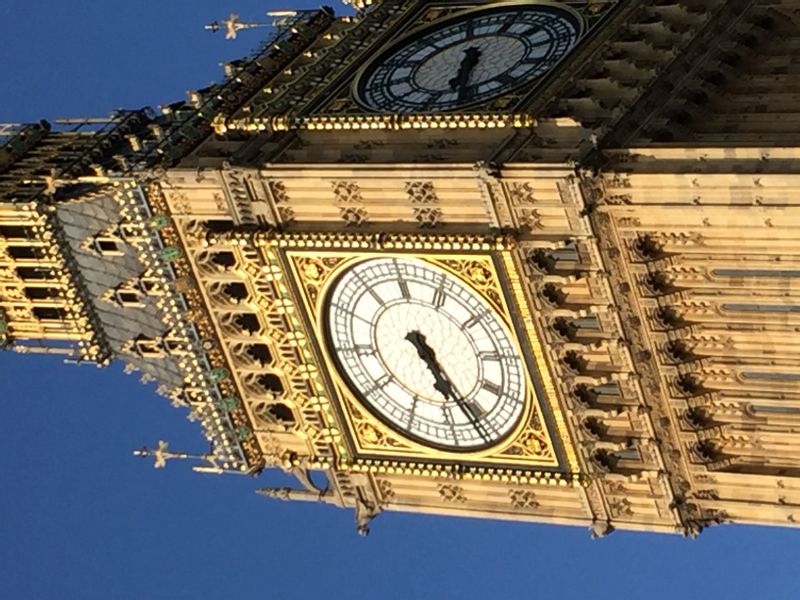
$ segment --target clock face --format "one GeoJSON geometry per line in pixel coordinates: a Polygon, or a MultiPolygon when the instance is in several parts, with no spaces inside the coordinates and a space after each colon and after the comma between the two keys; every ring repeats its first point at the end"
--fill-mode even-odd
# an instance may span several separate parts
{"type": "Polygon", "coordinates": [[[434,112],[445,111],[488,100],[545,75],[573,48],[582,34],[583,24],[581,17],[568,8],[547,4],[513,4],[472,11],[437,24],[409,36],[376,58],[363,72],[356,83],[356,92],[360,101],[371,109],[388,112],[434,112]]]}
{"type": "Polygon", "coordinates": [[[334,285],[328,297],[326,318],[329,350],[336,357],[343,377],[364,405],[390,427],[420,442],[454,451],[474,450],[494,445],[512,432],[524,412],[526,395],[524,367],[505,323],[479,295],[460,280],[441,268],[419,259],[399,258],[373,258],[359,263],[344,272],[334,285]]]}

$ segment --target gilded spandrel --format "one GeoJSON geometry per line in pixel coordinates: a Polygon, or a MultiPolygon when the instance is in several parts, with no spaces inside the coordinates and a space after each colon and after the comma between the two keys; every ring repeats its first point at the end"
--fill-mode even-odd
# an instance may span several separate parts
{"type": "Polygon", "coordinates": [[[269,23],[232,16],[207,28],[234,36],[269,34],[251,55],[225,65],[225,80],[156,111],[119,111],[106,119],[0,128],[0,343],[11,352],[60,354],[77,363],[123,361],[202,428],[209,449],[189,454],[162,443],[135,451],[163,468],[170,459],[187,460],[201,473],[252,476],[273,467],[295,476],[295,486],[259,489],[264,497],[328,503],[353,510],[361,534],[380,513],[392,510],[582,525],[599,537],[619,528],[693,535],[720,522],[792,525],[800,518],[800,441],[798,240],[800,171],[800,106],[792,94],[800,1],[768,6],[711,0],[654,6],[644,2],[356,2],[357,17],[336,17],[331,9],[274,13],[269,23]]]}

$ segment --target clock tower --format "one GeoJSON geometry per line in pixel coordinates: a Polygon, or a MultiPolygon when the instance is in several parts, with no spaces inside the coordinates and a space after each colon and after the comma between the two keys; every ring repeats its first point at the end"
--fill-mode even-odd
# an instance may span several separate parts
{"type": "MultiPolygon", "coordinates": [[[[87,133],[76,153],[95,158],[68,167],[52,152],[48,172],[24,160],[64,139],[58,131],[14,132],[4,150],[1,226],[6,344],[13,347],[66,319],[82,360],[123,359],[162,383],[161,392],[199,417],[217,443],[203,470],[255,473],[272,466],[297,476],[296,487],[259,489],[265,496],[329,503],[354,509],[360,533],[382,512],[392,510],[581,525],[599,537],[619,528],[695,535],[712,524],[735,522],[793,525],[800,517],[800,458],[795,448],[800,405],[797,230],[800,151],[794,147],[800,102],[790,93],[800,2],[676,1],[670,4],[623,1],[512,2],[383,0],[356,4],[357,16],[337,18],[330,8],[280,15],[273,36],[249,56],[225,66],[226,79],[179,102],[109,124],[115,147],[94,148],[97,132],[87,133]],[[31,285],[27,247],[47,247],[51,238],[63,245],[47,255],[58,264],[60,286],[31,285]],[[80,310],[37,311],[35,305],[69,297],[80,298],[80,310]],[[79,228],[75,211],[95,214],[102,201],[102,222],[79,228]],[[93,255],[126,265],[122,282],[93,255]]],[[[175,455],[162,446],[153,453],[159,465],[175,455]]],[[[230,17],[229,35],[248,27],[230,17]]]]}

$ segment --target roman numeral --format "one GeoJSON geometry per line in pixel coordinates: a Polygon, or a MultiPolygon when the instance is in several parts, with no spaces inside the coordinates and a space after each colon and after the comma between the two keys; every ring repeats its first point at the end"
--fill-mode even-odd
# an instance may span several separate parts
{"type": "Polygon", "coordinates": [[[418,401],[419,401],[419,397],[415,395],[413,398],[412,403],[410,410],[407,426],[411,428],[415,417],[415,413],[418,401]]]}
{"type": "Polygon", "coordinates": [[[469,40],[474,38],[474,21],[470,20],[466,22],[465,27],[465,37],[468,41],[469,40]]]}
{"type": "Polygon", "coordinates": [[[398,284],[402,297],[407,300],[411,298],[411,295],[406,281],[402,279],[398,279],[398,284]]]}
{"type": "Polygon", "coordinates": [[[368,345],[361,344],[357,344],[353,346],[349,346],[335,347],[336,352],[354,352],[360,355],[370,354],[374,354],[376,350],[372,346],[368,345]]]}
{"type": "Polygon", "coordinates": [[[443,288],[441,286],[435,290],[433,299],[433,303],[436,308],[441,308],[445,303],[447,298],[443,288]]]}
{"type": "Polygon", "coordinates": [[[494,78],[498,81],[503,85],[507,86],[515,84],[518,80],[514,77],[507,73],[501,73],[494,78]]]}
{"type": "Polygon", "coordinates": [[[474,326],[480,322],[484,317],[486,313],[476,313],[468,320],[461,325],[465,328],[470,328],[474,326]]]}
{"type": "Polygon", "coordinates": [[[499,397],[502,388],[498,385],[490,381],[484,380],[482,383],[482,388],[495,395],[499,397]]]}
{"type": "Polygon", "coordinates": [[[475,419],[481,419],[486,413],[480,406],[475,403],[471,402],[466,402],[465,405],[469,411],[475,419]]]}
{"type": "Polygon", "coordinates": [[[379,379],[375,381],[375,383],[366,390],[365,389],[364,395],[367,396],[378,390],[380,390],[391,382],[392,378],[390,375],[386,374],[379,379]]]}

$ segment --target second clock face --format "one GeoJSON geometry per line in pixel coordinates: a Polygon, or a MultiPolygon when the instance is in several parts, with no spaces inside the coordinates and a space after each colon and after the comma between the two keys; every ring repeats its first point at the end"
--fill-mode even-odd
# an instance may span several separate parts
{"type": "Polygon", "coordinates": [[[365,406],[395,430],[424,443],[456,451],[474,450],[494,445],[512,432],[524,412],[526,395],[524,367],[510,333],[502,319],[478,294],[459,279],[441,268],[419,259],[395,258],[373,258],[356,264],[341,275],[329,293],[326,318],[329,350],[335,355],[343,377],[365,406]]]}
{"type": "Polygon", "coordinates": [[[491,99],[545,75],[575,46],[584,28],[580,16],[565,7],[548,4],[508,4],[472,11],[431,26],[399,42],[368,65],[356,83],[356,92],[361,102],[370,108],[386,112],[429,112],[446,111],[491,99]]]}

